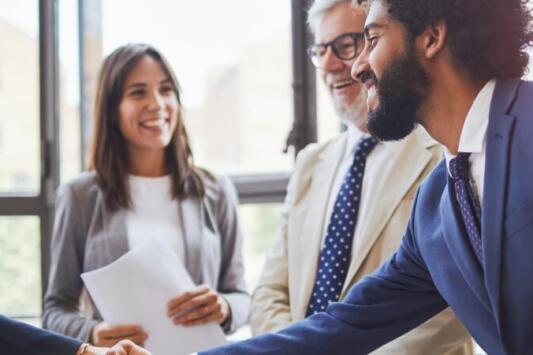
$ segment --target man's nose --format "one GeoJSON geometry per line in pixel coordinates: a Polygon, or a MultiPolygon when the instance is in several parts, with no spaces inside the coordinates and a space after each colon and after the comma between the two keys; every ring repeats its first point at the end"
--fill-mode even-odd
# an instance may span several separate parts
{"type": "Polygon", "coordinates": [[[362,74],[366,72],[371,71],[370,66],[368,60],[368,53],[365,46],[364,50],[361,52],[354,62],[351,69],[351,77],[355,80],[361,81],[362,83],[362,77],[361,79],[362,74]]]}

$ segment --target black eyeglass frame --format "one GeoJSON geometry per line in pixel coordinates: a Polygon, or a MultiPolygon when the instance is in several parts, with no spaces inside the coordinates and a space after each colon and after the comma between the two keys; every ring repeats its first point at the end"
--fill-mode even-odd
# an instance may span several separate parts
{"type": "Polygon", "coordinates": [[[344,33],[336,37],[331,41],[313,44],[308,47],[306,51],[308,56],[315,67],[320,67],[320,63],[318,61],[320,56],[314,55],[312,51],[316,48],[324,48],[324,53],[328,52],[327,51],[328,47],[331,47],[332,51],[336,58],[343,60],[350,60],[355,58],[359,55],[361,51],[364,46],[364,40],[362,46],[359,46],[360,40],[365,38],[364,32],[347,32],[349,33],[344,33]],[[347,57],[342,57],[337,47],[336,43],[341,43],[340,40],[346,38],[351,38],[353,41],[355,47],[354,54],[347,57]]]}

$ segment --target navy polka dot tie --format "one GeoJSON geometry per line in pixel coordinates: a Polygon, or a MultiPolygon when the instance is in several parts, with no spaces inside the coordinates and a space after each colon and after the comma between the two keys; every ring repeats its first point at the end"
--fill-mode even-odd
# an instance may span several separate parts
{"type": "Polygon", "coordinates": [[[367,156],[377,144],[377,140],[371,137],[360,139],[357,145],[352,164],[344,178],[332,210],[324,242],[320,254],[320,258],[314,286],[307,309],[306,317],[324,310],[329,303],[338,301],[349,268],[353,238],[359,207],[359,202],[367,156]]]}
{"type": "Polygon", "coordinates": [[[469,163],[469,153],[460,153],[450,161],[450,173],[454,182],[455,193],[457,201],[460,207],[462,217],[471,246],[480,264],[483,265],[481,234],[481,209],[479,201],[470,184],[469,163]]]}

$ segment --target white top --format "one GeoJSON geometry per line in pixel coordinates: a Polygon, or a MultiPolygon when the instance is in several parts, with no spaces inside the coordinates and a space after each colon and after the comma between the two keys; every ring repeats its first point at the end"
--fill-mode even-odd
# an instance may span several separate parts
{"type": "Polygon", "coordinates": [[[127,211],[126,220],[127,233],[130,251],[148,238],[152,238],[176,251],[180,259],[184,261],[184,243],[179,210],[178,200],[171,198],[171,181],[170,176],[166,176],[153,178],[129,175],[129,184],[132,203],[132,209],[127,211]]]}
{"type": "MultiPolygon", "coordinates": [[[[480,205],[482,205],[485,166],[486,144],[486,134],[489,121],[490,107],[496,83],[494,79],[487,82],[477,95],[465,119],[460,138],[458,151],[464,153],[472,153],[469,157],[470,167],[470,171],[472,178],[472,185],[479,199],[480,205]]],[[[450,173],[449,163],[455,156],[444,147],[444,151],[448,170],[450,173]]]]}
{"type": "MultiPolygon", "coordinates": [[[[375,181],[372,177],[380,174],[380,171],[390,159],[391,153],[397,150],[397,146],[401,142],[379,142],[367,157],[362,185],[357,222],[355,228],[352,246],[352,255],[358,243],[354,242],[359,238],[361,221],[368,217],[369,212],[368,201],[372,198],[368,195],[372,192],[376,193],[375,181]]],[[[341,187],[344,177],[347,173],[352,163],[357,144],[362,137],[369,137],[370,133],[365,133],[361,131],[353,125],[348,124],[347,135],[348,135],[346,149],[340,163],[333,181],[332,192],[329,197],[326,218],[323,231],[322,246],[324,242],[330,218],[334,204],[341,187]]]]}

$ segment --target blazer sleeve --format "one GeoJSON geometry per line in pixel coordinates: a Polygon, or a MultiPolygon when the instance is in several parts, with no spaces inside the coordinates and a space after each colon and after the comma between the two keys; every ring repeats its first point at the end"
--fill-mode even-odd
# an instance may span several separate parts
{"type": "Polygon", "coordinates": [[[225,298],[229,305],[230,309],[230,318],[223,324],[223,328],[226,333],[230,333],[234,331],[239,327],[247,322],[248,318],[250,303],[250,297],[247,291],[244,279],[244,269],[242,253],[242,238],[238,224],[237,211],[237,195],[232,183],[227,177],[221,177],[219,180],[221,191],[216,210],[216,216],[219,232],[221,235],[222,257],[221,264],[221,273],[218,285],[218,292],[225,298]]]}
{"type": "Polygon", "coordinates": [[[79,298],[84,285],[80,276],[82,272],[86,239],[85,226],[87,222],[83,220],[83,215],[80,211],[80,205],[74,189],[69,183],[61,186],[58,191],[52,241],[51,264],[48,288],[44,299],[43,326],[48,329],[88,342],[93,328],[99,321],[87,318],[80,313],[79,306],[79,298]]]}
{"type": "Polygon", "coordinates": [[[37,355],[41,354],[70,355],[75,355],[82,343],[76,340],[34,327],[24,323],[12,320],[6,317],[0,316],[0,353],[5,354],[14,354],[37,355]]]}
{"type": "Polygon", "coordinates": [[[312,144],[299,153],[296,159],[295,166],[287,187],[287,192],[281,214],[281,218],[276,238],[267,255],[264,267],[257,286],[253,293],[250,320],[253,335],[258,335],[269,332],[274,332],[286,327],[293,322],[290,310],[288,258],[288,233],[289,217],[299,189],[302,171],[306,165],[307,158],[315,149],[316,145],[312,144]]]}
{"type": "Polygon", "coordinates": [[[447,305],[436,289],[417,247],[413,233],[412,220],[398,251],[373,274],[364,278],[352,288],[343,302],[331,304],[325,311],[297,323],[277,333],[269,333],[246,341],[207,351],[200,354],[308,354],[312,355],[328,353],[342,355],[366,354],[415,327],[444,309],[447,305]]]}

